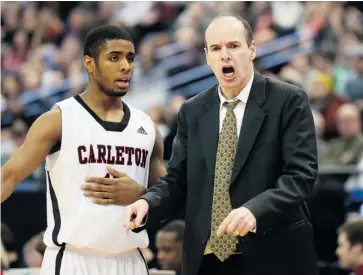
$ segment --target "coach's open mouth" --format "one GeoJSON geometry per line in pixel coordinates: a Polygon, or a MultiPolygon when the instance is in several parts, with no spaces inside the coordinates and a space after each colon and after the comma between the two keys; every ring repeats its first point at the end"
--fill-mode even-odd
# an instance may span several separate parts
{"type": "Polygon", "coordinates": [[[228,66],[223,66],[222,69],[222,73],[224,77],[224,78],[228,79],[232,79],[235,75],[235,71],[233,67],[234,66],[226,65],[228,66]]]}

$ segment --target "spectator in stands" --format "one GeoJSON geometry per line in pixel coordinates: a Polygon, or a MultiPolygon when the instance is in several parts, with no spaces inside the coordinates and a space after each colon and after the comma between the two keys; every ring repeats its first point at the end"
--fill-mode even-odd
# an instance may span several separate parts
{"type": "Polygon", "coordinates": [[[343,105],[338,109],[337,114],[337,124],[338,130],[340,137],[332,141],[328,142],[325,152],[321,155],[320,162],[322,166],[337,165],[335,166],[350,165],[357,165],[361,159],[363,152],[363,138],[361,132],[361,123],[360,114],[359,110],[357,106],[351,103],[348,103],[343,105]]]}
{"type": "Polygon", "coordinates": [[[10,98],[17,98],[21,91],[21,83],[18,74],[14,73],[15,74],[3,75],[2,79],[1,92],[7,99],[10,98]]]}
{"type": "Polygon", "coordinates": [[[313,109],[319,112],[323,115],[325,122],[325,132],[324,134],[325,138],[331,138],[337,136],[336,122],[336,115],[337,109],[345,102],[340,98],[333,94],[333,80],[329,74],[323,73],[317,73],[313,81],[313,89],[309,95],[312,109],[313,109]]]}
{"type": "Polygon", "coordinates": [[[165,160],[169,160],[171,156],[174,138],[177,132],[177,115],[182,105],[186,100],[186,98],[182,96],[174,96],[168,103],[167,108],[165,108],[165,120],[169,128],[169,131],[167,135],[164,140],[164,158],[165,160]]]}
{"type": "Polygon", "coordinates": [[[42,263],[43,257],[46,247],[46,246],[43,241],[44,232],[41,232],[30,238],[26,243],[23,248],[23,254],[25,263],[27,267],[34,268],[40,268],[42,263]]]}
{"type": "MultiPolygon", "coordinates": [[[[338,96],[344,96],[344,88],[348,79],[349,72],[344,68],[338,64],[336,62],[337,57],[335,52],[330,51],[326,50],[322,50],[313,55],[312,61],[314,65],[315,69],[332,77],[332,92],[338,96]]],[[[310,81],[311,82],[312,78],[310,81]]]]}
{"type": "Polygon", "coordinates": [[[348,222],[342,225],[338,230],[338,246],[336,250],[336,253],[339,258],[339,261],[342,268],[347,269],[354,270],[354,275],[363,275],[363,220],[359,219],[348,222]]]}
{"type": "Polygon", "coordinates": [[[299,87],[303,87],[304,79],[302,74],[292,67],[290,66],[286,66],[280,71],[279,76],[280,80],[295,85],[299,87]]]}
{"type": "Polygon", "coordinates": [[[17,261],[18,257],[17,253],[15,251],[11,251],[15,248],[13,247],[14,241],[14,235],[10,228],[5,224],[6,223],[1,222],[1,228],[0,249],[1,263],[1,267],[0,271],[2,270],[6,270],[10,268],[11,264],[17,261]]]}
{"type": "Polygon", "coordinates": [[[1,266],[0,271],[3,270],[8,270],[10,266],[17,258],[17,256],[15,257],[13,256],[17,254],[16,253],[14,254],[10,253],[6,250],[4,245],[1,239],[0,242],[0,248],[1,262],[1,266]]]}
{"type": "Polygon", "coordinates": [[[272,9],[272,15],[273,25],[279,35],[279,36],[288,34],[294,32],[299,23],[299,19],[301,16],[304,10],[303,4],[298,1],[287,1],[285,2],[281,1],[277,1],[271,3],[272,9]]]}
{"type": "Polygon", "coordinates": [[[169,223],[164,227],[157,233],[156,238],[157,258],[163,270],[172,270],[176,272],[176,275],[181,275],[182,259],[182,251],[184,235],[185,222],[181,220],[176,220],[169,223]]]}
{"type": "Polygon", "coordinates": [[[79,94],[86,89],[87,77],[84,70],[82,60],[78,59],[79,60],[73,60],[67,69],[67,78],[70,82],[71,87],[73,87],[69,92],[69,96],[73,96],[79,94]]]}
{"type": "Polygon", "coordinates": [[[312,90],[312,81],[315,77],[316,73],[318,72],[317,69],[313,68],[309,59],[309,55],[305,54],[298,54],[291,59],[289,63],[280,70],[279,75],[280,80],[296,85],[302,88],[306,91],[309,96],[312,90]]]}
{"type": "Polygon", "coordinates": [[[322,138],[325,126],[325,122],[323,117],[320,113],[313,110],[313,115],[315,127],[316,137],[317,137],[318,153],[319,156],[323,153],[326,147],[326,143],[322,138]]]}
{"type": "Polygon", "coordinates": [[[359,105],[360,109],[363,109],[363,48],[362,51],[356,58],[354,63],[355,67],[355,76],[350,80],[348,82],[346,86],[345,92],[347,96],[350,101],[356,101],[359,105]]]}
{"type": "Polygon", "coordinates": [[[5,163],[10,157],[22,144],[25,138],[28,128],[24,122],[25,121],[19,120],[21,119],[16,119],[12,125],[10,129],[3,129],[1,133],[2,133],[1,146],[1,159],[2,163],[5,163]]]}
{"type": "Polygon", "coordinates": [[[145,111],[152,106],[163,106],[166,104],[168,97],[168,92],[166,74],[165,68],[159,65],[155,57],[155,53],[157,49],[156,42],[156,36],[151,36],[142,41],[139,54],[135,66],[134,82],[130,89],[129,93],[124,98],[125,102],[140,109],[145,111]],[[144,100],[140,100],[141,97],[144,100]]]}
{"type": "Polygon", "coordinates": [[[170,99],[166,106],[154,106],[150,108],[147,113],[158,127],[163,138],[164,142],[164,159],[169,160],[171,155],[173,142],[175,136],[177,131],[177,115],[182,104],[186,101],[185,97],[180,95],[176,95],[170,99]]]}

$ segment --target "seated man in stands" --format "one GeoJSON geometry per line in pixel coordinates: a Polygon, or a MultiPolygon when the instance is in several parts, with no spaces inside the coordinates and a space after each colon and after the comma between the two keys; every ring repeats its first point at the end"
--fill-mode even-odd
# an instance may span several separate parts
{"type": "Polygon", "coordinates": [[[334,166],[357,165],[361,159],[363,152],[363,137],[361,133],[362,128],[360,114],[358,107],[350,102],[339,107],[337,114],[337,126],[340,137],[327,143],[326,150],[322,154],[320,160],[320,166],[334,166]]]}
{"type": "Polygon", "coordinates": [[[357,275],[363,275],[363,220],[362,219],[358,220],[352,221],[346,223],[338,229],[338,245],[336,253],[339,258],[340,266],[345,269],[350,269],[356,271],[352,274],[357,275]]]}
{"type": "Polygon", "coordinates": [[[182,257],[182,251],[184,235],[185,222],[180,220],[176,220],[169,223],[157,233],[156,240],[157,258],[163,270],[172,270],[176,272],[176,275],[181,275],[182,257]]]}
{"type": "Polygon", "coordinates": [[[333,80],[330,74],[318,72],[312,81],[312,89],[309,94],[309,97],[312,109],[321,113],[325,121],[325,125],[324,138],[328,140],[334,138],[338,136],[337,123],[337,111],[341,105],[345,104],[345,100],[335,94],[333,88],[333,80]]]}
{"type": "Polygon", "coordinates": [[[325,151],[326,143],[323,139],[323,134],[325,125],[325,121],[323,116],[318,112],[314,110],[313,111],[312,110],[315,127],[315,130],[317,139],[317,143],[318,153],[319,156],[325,151]]]}
{"type": "Polygon", "coordinates": [[[34,268],[40,268],[41,266],[46,247],[46,246],[43,241],[44,233],[45,232],[40,232],[29,239],[25,244],[23,248],[23,251],[24,261],[27,267],[34,268]]]}

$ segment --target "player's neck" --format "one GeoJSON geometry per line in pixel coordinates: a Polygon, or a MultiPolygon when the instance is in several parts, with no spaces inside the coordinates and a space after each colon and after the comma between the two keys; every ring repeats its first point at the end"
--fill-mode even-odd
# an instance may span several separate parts
{"type": "Polygon", "coordinates": [[[80,95],[82,99],[86,102],[86,104],[105,111],[118,109],[122,108],[122,102],[121,98],[117,97],[112,97],[107,95],[101,91],[96,91],[88,86],[87,90],[80,95]]]}

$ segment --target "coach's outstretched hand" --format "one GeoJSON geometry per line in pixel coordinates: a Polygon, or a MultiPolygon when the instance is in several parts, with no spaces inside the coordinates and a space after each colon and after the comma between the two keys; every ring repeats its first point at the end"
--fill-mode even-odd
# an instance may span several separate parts
{"type": "Polygon", "coordinates": [[[146,188],[140,185],[135,181],[127,175],[112,168],[107,165],[107,169],[109,174],[107,177],[90,177],[86,179],[86,183],[80,188],[83,190],[85,196],[92,198],[95,204],[106,205],[110,204],[117,205],[128,205],[134,202],[142,195],[146,192],[146,188]]]}
{"type": "Polygon", "coordinates": [[[141,200],[138,200],[134,203],[126,207],[126,209],[124,217],[123,226],[127,229],[134,229],[138,227],[140,227],[143,222],[144,218],[148,212],[149,208],[148,202],[143,199],[139,199],[141,200]]]}

